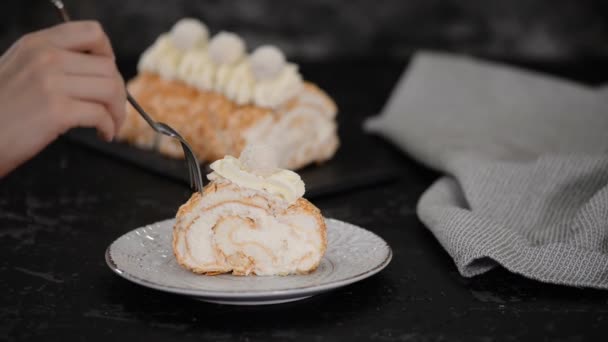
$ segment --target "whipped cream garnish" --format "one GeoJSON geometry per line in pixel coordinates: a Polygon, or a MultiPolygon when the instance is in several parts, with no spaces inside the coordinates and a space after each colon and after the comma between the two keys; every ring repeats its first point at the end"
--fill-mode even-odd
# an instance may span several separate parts
{"type": "Polygon", "coordinates": [[[209,56],[206,49],[200,48],[186,52],[181,60],[180,64],[177,71],[177,78],[196,88],[204,90],[214,90],[216,72],[216,68],[209,56]]]}
{"type": "Polygon", "coordinates": [[[225,94],[225,90],[230,79],[231,79],[234,67],[233,65],[225,64],[223,65],[216,66],[216,73],[215,80],[213,88],[216,91],[220,93],[225,94]]]}
{"type": "Polygon", "coordinates": [[[143,53],[138,64],[138,70],[156,73],[166,79],[175,79],[177,75],[177,71],[182,58],[182,54],[173,44],[167,34],[162,34],[156,41],[156,42],[143,53]]]}
{"type": "Polygon", "coordinates": [[[280,170],[278,166],[279,162],[276,150],[272,148],[269,144],[259,143],[255,144],[248,144],[243,150],[239,158],[240,162],[248,169],[261,176],[267,176],[280,170]]]}
{"type": "Polygon", "coordinates": [[[247,61],[243,61],[234,68],[223,89],[223,93],[230,99],[240,105],[244,105],[253,101],[255,82],[254,76],[251,72],[249,63],[247,61]]]}
{"type": "Polygon", "coordinates": [[[178,49],[183,51],[187,51],[196,47],[201,47],[207,44],[209,35],[207,27],[203,23],[196,19],[190,18],[185,18],[178,21],[172,28],[169,35],[174,46],[178,49]]]}
{"type": "Polygon", "coordinates": [[[276,157],[273,153],[257,148],[246,148],[239,159],[228,156],[211,164],[210,168],[214,171],[208,175],[209,180],[214,180],[224,178],[237,185],[242,187],[260,191],[264,191],[281,197],[290,205],[303,196],[305,192],[305,187],[303,182],[298,174],[292,171],[276,168],[276,157]]]}
{"type": "Polygon", "coordinates": [[[252,71],[256,78],[257,79],[262,81],[276,78],[285,66],[286,62],[284,54],[275,46],[265,45],[257,48],[250,56],[252,71]]]}
{"type": "Polygon", "coordinates": [[[245,45],[242,39],[236,34],[228,32],[221,32],[212,38],[209,44],[209,54],[214,63],[220,65],[229,64],[233,64],[239,61],[245,54],[245,45]]]}
{"type": "MultiPolygon", "coordinates": [[[[218,92],[227,95],[228,88],[228,84],[231,80],[235,71],[238,66],[238,62],[242,60],[245,53],[245,45],[241,38],[236,35],[236,34],[228,32],[221,32],[214,36],[209,45],[208,53],[212,62],[216,65],[216,77],[213,89],[218,92]]],[[[247,98],[244,103],[248,102],[251,99],[247,98]]]]}
{"type": "Polygon", "coordinates": [[[261,107],[277,108],[299,93],[304,82],[295,64],[287,63],[284,55],[277,47],[268,45],[258,48],[247,58],[243,40],[236,34],[228,32],[220,32],[208,41],[209,34],[206,25],[195,19],[186,18],[177,22],[170,32],[162,35],[142,54],[138,66],[139,71],[159,74],[163,78],[169,80],[178,80],[202,90],[218,92],[240,105],[252,103],[261,107]]]}
{"type": "Polygon", "coordinates": [[[267,80],[258,81],[255,88],[254,101],[257,104],[264,107],[276,108],[297,94],[301,90],[303,83],[301,75],[299,74],[297,65],[291,63],[286,65],[276,78],[267,80]]]}

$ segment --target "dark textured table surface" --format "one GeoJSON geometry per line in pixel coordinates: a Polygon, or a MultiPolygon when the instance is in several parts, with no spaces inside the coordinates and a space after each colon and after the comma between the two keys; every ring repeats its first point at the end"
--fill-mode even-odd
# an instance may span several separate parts
{"type": "MultiPolygon", "coordinates": [[[[472,279],[461,278],[451,259],[415,216],[417,198],[438,176],[404,156],[379,139],[364,138],[360,129],[362,118],[379,111],[403,67],[404,63],[356,62],[304,66],[304,73],[334,95],[341,109],[341,133],[345,144],[374,143],[392,151],[403,168],[403,177],[396,182],[320,198],[314,201],[326,215],[366,227],[386,239],[394,250],[394,260],[383,272],[362,282],[299,302],[265,307],[239,307],[208,304],[140,287],[114,275],[104,263],[104,250],[113,240],[130,229],[172,216],[190,194],[186,187],[64,140],[59,140],[33,160],[0,181],[0,340],[165,341],[229,341],[331,341],[344,339],[379,341],[458,341],[521,340],[576,341],[589,339],[606,340],[608,329],[608,292],[554,286],[528,280],[500,269],[472,279]]],[[[607,79],[607,73],[590,66],[564,68],[552,66],[547,70],[594,83],[607,79]]],[[[360,156],[362,163],[374,156],[360,156]]]]}

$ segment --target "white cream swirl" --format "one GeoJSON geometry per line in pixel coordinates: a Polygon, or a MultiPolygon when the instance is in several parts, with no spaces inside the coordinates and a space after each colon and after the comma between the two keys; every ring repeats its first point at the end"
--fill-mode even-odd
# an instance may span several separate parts
{"type": "Polygon", "coordinates": [[[206,45],[209,37],[208,29],[205,24],[198,20],[193,18],[184,18],[176,22],[169,33],[172,42],[175,47],[183,51],[187,51],[197,47],[200,47],[206,45]]]}
{"type": "Polygon", "coordinates": [[[138,64],[138,69],[140,72],[145,71],[159,74],[162,77],[169,80],[177,78],[177,71],[183,56],[182,52],[174,46],[167,34],[163,34],[156,40],[154,44],[147,49],[142,55],[138,64]]]}
{"type": "Polygon", "coordinates": [[[200,48],[189,51],[185,53],[178,68],[177,75],[179,79],[192,86],[202,90],[213,90],[214,88],[216,72],[216,67],[210,59],[206,49],[200,48]]]}
{"type": "Polygon", "coordinates": [[[216,68],[215,79],[214,85],[212,89],[219,93],[225,94],[225,90],[229,81],[230,81],[234,69],[234,65],[224,64],[219,66],[214,64],[216,68]]]}
{"type": "Polygon", "coordinates": [[[301,90],[303,82],[300,74],[297,65],[289,63],[283,69],[275,79],[258,81],[255,87],[254,102],[258,105],[264,107],[276,108],[297,94],[301,90]]]}
{"type": "Polygon", "coordinates": [[[239,160],[245,168],[250,170],[259,175],[266,176],[281,170],[278,168],[279,162],[276,148],[272,148],[272,145],[263,143],[256,143],[254,144],[247,144],[239,156],[239,160]]]}
{"type": "Polygon", "coordinates": [[[247,61],[243,61],[236,66],[233,70],[223,89],[226,96],[238,104],[243,105],[251,102],[253,98],[254,92],[255,81],[251,71],[249,63],[247,61]]]}
{"type": "Polygon", "coordinates": [[[286,63],[284,54],[276,46],[268,45],[258,47],[250,56],[249,59],[250,59],[253,73],[258,80],[267,80],[276,78],[279,73],[284,68],[286,63]]]}
{"type": "Polygon", "coordinates": [[[239,36],[230,32],[220,32],[212,38],[209,44],[209,53],[212,60],[218,65],[229,64],[236,64],[245,54],[245,44],[239,36]]]}
{"type": "Polygon", "coordinates": [[[231,156],[227,156],[224,158],[216,161],[209,166],[214,171],[208,175],[209,180],[214,180],[223,178],[241,187],[270,193],[279,196],[290,205],[303,196],[305,192],[305,186],[299,175],[292,171],[281,169],[277,169],[273,172],[268,174],[259,174],[254,170],[247,167],[241,160],[231,156]]]}

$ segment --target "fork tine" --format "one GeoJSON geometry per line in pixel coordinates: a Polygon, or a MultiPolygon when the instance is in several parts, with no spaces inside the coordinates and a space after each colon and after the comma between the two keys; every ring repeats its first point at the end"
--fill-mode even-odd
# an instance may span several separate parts
{"type": "Polygon", "coordinates": [[[202,191],[203,186],[202,181],[202,175],[200,169],[200,165],[197,160],[196,156],[185,140],[181,140],[182,144],[183,152],[186,159],[189,167],[191,171],[191,185],[195,191],[202,191]]]}
{"type": "Polygon", "coordinates": [[[191,171],[191,185],[195,191],[202,191],[201,176],[199,167],[195,156],[189,147],[186,144],[185,147],[186,149],[184,153],[188,156],[188,161],[189,167],[191,171]]]}
{"type": "Polygon", "coordinates": [[[202,187],[201,180],[202,176],[195,171],[195,178],[196,186],[198,190],[198,191],[202,191],[203,185],[202,187]]]}
{"type": "Polygon", "coordinates": [[[185,157],[188,169],[189,177],[189,181],[190,187],[194,188],[196,191],[195,184],[195,177],[192,165],[192,162],[191,157],[187,150],[187,146],[182,142],[181,144],[183,151],[184,157],[185,157]]]}
{"type": "Polygon", "coordinates": [[[189,158],[185,158],[188,160],[186,160],[188,165],[189,181],[189,186],[192,188],[194,188],[195,184],[194,183],[194,177],[192,168],[190,164],[191,164],[189,158]]]}
{"type": "Polygon", "coordinates": [[[192,173],[191,176],[191,184],[192,188],[196,191],[198,191],[198,184],[196,174],[196,172],[194,168],[194,161],[193,161],[190,156],[189,161],[190,159],[190,168],[192,173]]]}
{"type": "Polygon", "coordinates": [[[196,185],[197,191],[202,191],[203,187],[202,180],[202,176],[200,168],[200,164],[199,164],[197,159],[196,156],[191,149],[189,149],[191,156],[193,164],[194,173],[194,177],[196,185]]]}
{"type": "Polygon", "coordinates": [[[195,178],[193,169],[192,168],[190,159],[188,157],[187,164],[188,162],[189,176],[189,183],[190,187],[194,190],[196,190],[195,178]]]}
{"type": "Polygon", "coordinates": [[[201,182],[202,182],[202,176],[200,172],[200,167],[196,158],[192,151],[190,151],[192,162],[194,180],[196,191],[202,191],[203,186],[201,182]]]}

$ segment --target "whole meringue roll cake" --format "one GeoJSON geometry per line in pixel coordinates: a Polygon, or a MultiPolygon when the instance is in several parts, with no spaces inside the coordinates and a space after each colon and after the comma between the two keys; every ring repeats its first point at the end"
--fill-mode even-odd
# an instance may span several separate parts
{"type": "Polygon", "coordinates": [[[236,275],[284,275],[309,273],[317,268],[325,252],[327,243],[325,221],[319,209],[302,197],[305,190],[301,179],[295,172],[277,168],[276,155],[271,148],[247,146],[238,159],[228,156],[211,164],[212,173],[207,176],[211,182],[204,188],[203,194],[195,193],[178,211],[173,233],[173,245],[174,253],[179,264],[192,272],[211,275],[231,272],[236,275]]]}
{"type": "MultiPolygon", "coordinates": [[[[239,155],[246,146],[252,144],[274,145],[277,150],[279,167],[295,170],[312,163],[321,163],[333,157],[339,145],[337,130],[337,107],[329,95],[312,83],[304,80],[297,64],[290,62],[277,46],[261,45],[249,53],[244,40],[235,33],[223,32],[210,36],[206,25],[198,20],[190,18],[178,21],[170,31],[161,35],[142,55],[138,64],[138,75],[127,83],[129,91],[152,117],[173,127],[190,143],[199,160],[212,162],[228,155],[239,155]]],[[[132,144],[140,148],[155,150],[168,157],[183,158],[181,146],[176,140],[156,134],[131,106],[127,106],[127,119],[118,134],[118,140],[132,144]]]]}

